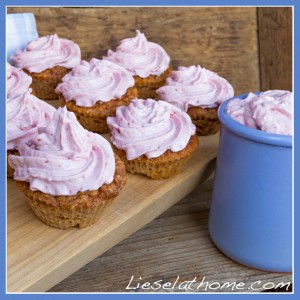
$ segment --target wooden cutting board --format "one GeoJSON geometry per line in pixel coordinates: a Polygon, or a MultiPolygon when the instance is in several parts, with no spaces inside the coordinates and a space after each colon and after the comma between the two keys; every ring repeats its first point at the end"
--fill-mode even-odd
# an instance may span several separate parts
{"type": "Polygon", "coordinates": [[[219,134],[199,138],[199,147],[181,173],[169,179],[161,180],[152,180],[144,176],[129,174],[125,188],[113,202],[100,221],[93,226],[83,229],[74,228],[66,230],[57,229],[46,225],[36,217],[27,203],[23,194],[17,190],[15,183],[12,179],[7,179],[7,292],[39,292],[46,291],[59,282],[152,220],[185,196],[210,175],[213,169],[219,140],[219,134]]]}

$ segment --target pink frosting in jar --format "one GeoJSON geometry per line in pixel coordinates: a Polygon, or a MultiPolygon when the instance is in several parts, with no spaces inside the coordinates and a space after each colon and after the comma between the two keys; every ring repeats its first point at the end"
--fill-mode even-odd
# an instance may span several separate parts
{"type": "Polygon", "coordinates": [[[28,144],[22,145],[19,149],[20,156],[9,155],[9,162],[15,170],[14,179],[16,180],[29,182],[31,190],[38,190],[55,196],[64,195],[74,195],[78,192],[96,190],[104,184],[109,184],[113,181],[115,170],[115,160],[113,151],[108,141],[101,136],[85,130],[78,122],[74,113],[70,112],[69,113],[65,107],[57,109],[52,120],[47,127],[43,127],[39,129],[39,134],[30,140],[28,144]]]}
{"type": "Polygon", "coordinates": [[[31,72],[39,73],[47,69],[53,68],[55,66],[61,66],[70,69],[74,67],[80,63],[81,57],[81,53],[80,49],[78,45],[72,41],[65,39],[61,39],[55,34],[39,38],[35,40],[28,43],[24,51],[17,50],[16,54],[11,57],[11,61],[13,62],[15,66],[20,68],[25,69],[31,72]]]}
{"type": "Polygon", "coordinates": [[[7,97],[7,150],[15,149],[19,150],[19,147],[37,134],[39,126],[46,126],[51,120],[55,111],[55,108],[45,102],[30,94],[32,89],[27,89],[27,91],[23,94],[18,95],[14,97],[7,97]]]}
{"type": "Polygon", "coordinates": [[[167,85],[159,88],[157,92],[161,99],[170,103],[187,112],[189,107],[199,107],[203,108],[216,107],[226,100],[231,98],[234,94],[233,88],[229,82],[215,73],[204,68],[198,65],[199,66],[179,67],[177,71],[172,71],[170,76],[167,80],[167,85]]]}
{"type": "Polygon", "coordinates": [[[116,113],[116,117],[107,117],[107,123],[111,130],[111,141],[117,148],[125,151],[128,160],[134,159],[144,154],[147,158],[152,158],[160,156],[169,149],[173,152],[177,152],[183,150],[187,145],[191,136],[195,134],[196,129],[190,118],[187,114],[176,107],[166,102],[162,101],[134,99],[129,106],[122,106],[117,108],[116,113]]]}
{"type": "Polygon", "coordinates": [[[138,30],[136,30],[136,36],[133,38],[128,38],[121,41],[115,52],[111,50],[108,50],[107,56],[103,58],[111,61],[122,66],[129,71],[130,71],[133,76],[137,76],[145,78],[151,75],[155,75],[160,76],[169,66],[170,58],[164,49],[159,45],[155,43],[150,42],[146,39],[145,35],[138,30]]]}
{"type": "Polygon", "coordinates": [[[32,78],[20,69],[12,66],[8,63],[6,65],[7,71],[6,69],[7,75],[7,98],[12,98],[16,96],[24,94],[28,89],[32,82],[32,78]]]}
{"type": "Polygon", "coordinates": [[[249,93],[245,99],[234,98],[227,105],[227,113],[234,119],[244,125],[249,127],[271,133],[286,135],[293,135],[293,93],[289,91],[279,90],[268,90],[270,91],[263,92],[257,95],[253,93],[249,93]]]}
{"type": "Polygon", "coordinates": [[[79,65],[72,69],[73,70],[64,76],[61,83],[56,88],[56,93],[61,93],[66,101],[74,100],[78,106],[89,107],[93,106],[98,102],[107,102],[113,99],[119,99],[125,94],[128,88],[134,86],[134,80],[132,75],[127,70],[120,66],[108,61],[93,58],[89,62],[82,60],[79,65]]]}

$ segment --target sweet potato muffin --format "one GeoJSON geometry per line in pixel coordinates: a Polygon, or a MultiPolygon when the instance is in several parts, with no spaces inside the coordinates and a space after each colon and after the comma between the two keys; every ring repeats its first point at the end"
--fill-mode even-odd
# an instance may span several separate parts
{"type": "Polygon", "coordinates": [[[106,123],[107,117],[114,116],[117,106],[128,105],[132,99],[137,98],[137,91],[134,85],[134,80],[131,74],[123,68],[111,62],[93,58],[89,62],[83,61],[68,74],[63,79],[56,89],[56,91],[59,95],[60,104],[67,107],[68,110],[74,112],[78,120],[85,129],[102,134],[110,132],[106,123]]]}
{"type": "Polygon", "coordinates": [[[57,95],[55,92],[55,88],[61,80],[63,76],[67,74],[71,69],[80,63],[81,57],[81,52],[79,46],[72,41],[60,38],[55,34],[42,37],[28,43],[24,51],[19,50],[10,58],[16,67],[23,69],[26,73],[32,77],[32,93],[39,98],[45,100],[52,100],[57,99],[57,95]]]}
{"type": "Polygon", "coordinates": [[[52,120],[47,127],[41,128],[39,134],[30,140],[30,143],[23,145],[18,149],[19,156],[9,155],[9,162],[15,170],[14,175],[18,187],[25,195],[34,212],[42,221],[51,226],[62,229],[77,226],[81,228],[94,224],[101,216],[104,211],[125,185],[126,179],[126,172],[124,164],[114,153],[108,141],[101,136],[85,130],[78,122],[74,114],[65,108],[58,108],[52,120]]]}
{"type": "Polygon", "coordinates": [[[163,179],[168,178],[178,173],[196,149],[198,144],[198,138],[195,134],[196,129],[188,115],[184,112],[172,105],[162,101],[158,101],[151,99],[144,100],[136,99],[127,107],[118,107],[116,117],[108,117],[108,125],[111,130],[111,139],[115,153],[124,161],[127,171],[145,175],[153,179],[163,179]]]}
{"type": "Polygon", "coordinates": [[[219,105],[226,100],[234,96],[233,88],[227,80],[219,76],[215,73],[204,68],[198,65],[199,66],[179,67],[177,71],[172,71],[170,76],[167,80],[167,84],[156,91],[161,99],[176,106],[189,114],[193,122],[197,128],[197,134],[202,136],[215,134],[220,128],[220,124],[217,113],[219,105]]]}
{"type": "Polygon", "coordinates": [[[116,49],[116,51],[109,50],[107,54],[103,59],[111,61],[127,69],[134,77],[136,86],[138,90],[138,99],[157,99],[156,89],[166,84],[166,78],[170,75],[171,67],[169,66],[170,58],[167,53],[163,48],[163,47],[156,43],[148,41],[144,34],[137,30],[136,31],[136,36],[132,38],[128,38],[121,41],[119,45],[116,49]]]}

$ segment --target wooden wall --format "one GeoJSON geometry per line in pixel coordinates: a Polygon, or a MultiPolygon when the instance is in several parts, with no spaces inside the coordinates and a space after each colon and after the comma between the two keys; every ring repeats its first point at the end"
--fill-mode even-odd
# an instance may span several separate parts
{"type": "MultiPolygon", "coordinates": [[[[50,8],[8,7],[7,13],[22,12],[33,12],[36,17],[37,25],[40,36],[56,33],[62,37],[72,39],[81,47],[83,59],[89,59],[93,57],[100,58],[105,54],[109,48],[115,48],[121,39],[135,35],[135,29],[139,29],[144,32],[148,39],[162,45],[170,55],[172,67],[176,67],[180,65],[186,66],[198,64],[216,72],[230,81],[234,87],[236,94],[258,90],[262,87],[267,90],[268,84],[275,89],[276,82],[267,79],[269,74],[274,75],[270,68],[270,64],[268,60],[269,52],[266,45],[260,46],[260,41],[266,41],[265,35],[270,35],[268,31],[261,32],[258,26],[258,17],[263,23],[264,19],[263,12],[258,14],[258,9],[254,7],[191,7],[130,7],[66,8],[50,8]],[[260,69],[260,62],[264,63],[264,68],[260,69]]],[[[283,88],[291,82],[291,73],[283,72],[288,81],[277,88],[283,88]]],[[[276,65],[280,57],[274,57],[272,63],[276,65]]],[[[286,47],[286,45],[277,44],[276,47],[286,47]]],[[[291,58],[288,50],[284,50],[287,55],[291,58]]],[[[292,30],[286,23],[286,30],[292,30]]],[[[282,74],[276,74],[277,79],[282,74]]],[[[275,8],[275,12],[280,8],[275,8]]]]}
{"type": "Polygon", "coordinates": [[[292,8],[271,8],[260,8],[258,11],[258,23],[259,29],[258,33],[259,41],[259,56],[260,62],[261,84],[262,90],[271,89],[283,89],[292,90],[292,13],[292,8]]]}

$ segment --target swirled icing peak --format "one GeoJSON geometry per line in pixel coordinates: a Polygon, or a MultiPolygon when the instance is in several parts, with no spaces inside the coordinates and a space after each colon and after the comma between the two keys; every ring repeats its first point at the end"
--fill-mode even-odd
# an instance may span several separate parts
{"type": "Polygon", "coordinates": [[[143,155],[149,158],[158,157],[168,150],[175,152],[183,150],[189,142],[191,136],[195,134],[195,127],[187,114],[169,103],[162,101],[157,101],[150,99],[144,100],[136,99],[131,102],[129,106],[122,106],[117,108],[116,113],[116,117],[107,117],[107,123],[111,130],[112,134],[111,140],[116,147],[125,151],[129,161],[143,155]]]}
{"type": "Polygon", "coordinates": [[[187,111],[189,107],[200,107],[204,108],[211,107],[216,107],[229,98],[233,97],[234,93],[233,88],[226,79],[219,76],[215,73],[204,68],[198,65],[199,66],[179,67],[177,71],[172,71],[170,76],[167,80],[167,85],[158,89],[157,92],[161,99],[174,105],[185,111],[187,111]]]}
{"type": "Polygon", "coordinates": [[[12,98],[25,93],[28,89],[32,82],[32,78],[20,69],[12,66],[8,63],[6,64],[7,72],[7,98],[12,98]]]}
{"type": "Polygon", "coordinates": [[[267,132],[272,133],[286,135],[293,135],[293,93],[288,91],[280,90],[268,90],[270,91],[263,92],[259,94],[249,93],[245,99],[234,98],[227,105],[227,112],[232,118],[246,126],[267,132]]]}
{"type": "Polygon", "coordinates": [[[64,76],[61,83],[57,86],[56,91],[57,93],[61,93],[64,97],[66,101],[74,100],[78,106],[90,107],[96,104],[96,102],[106,102],[115,99],[121,98],[126,92],[128,88],[134,86],[134,80],[132,75],[124,68],[109,61],[101,60],[94,58],[89,62],[82,60],[79,65],[72,69],[73,70],[64,76]]]}
{"type": "Polygon", "coordinates": [[[39,134],[31,140],[28,145],[24,145],[19,148],[19,156],[10,155],[9,160],[11,165],[15,170],[14,179],[29,182],[31,190],[38,190],[55,196],[62,195],[73,195],[80,191],[96,190],[104,184],[110,184],[113,180],[115,169],[115,158],[110,144],[101,136],[85,130],[78,122],[74,114],[70,112],[65,108],[58,108],[54,115],[53,119],[48,126],[39,129],[39,134]]]}
{"type": "Polygon", "coordinates": [[[26,93],[12,97],[7,97],[7,150],[16,149],[18,150],[21,145],[27,142],[31,138],[38,134],[38,126],[46,126],[51,120],[55,111],[55,108],[45,102],[30,94],[32,89],[27,89],[26,93]]]}
{"type": "Polygon", "coordinates": [[[132,38],[128,38],[121,41],[115,52],[111,50],[108,50],[107,56],[104,58],[122,66],[129,71],[130,71],[133,76],[138,76],[144,78],[153,75],[160,76],[169,66],[170,58],[164,49],[159,45],[155,43],[150,42],[146,39],[145,35],[138,30],[136,30],[136,36],[132,38]]]}
{"type": "Polygon", "coordinates": [[[80,49],[78,45],[72,41],[65,39],[61,39],[55,34],[42,37],[28,43],[24,51],[20,50],[21,49],[17,50],[16,54],[11,57],[11,60],[14,64],[17,67],[28,70],[29,72],[33,72],[38,73],[51,68],[55,66],[61,66],[70,69],[74,67],[80,63],[81,57],[81,53],[80,49]]]}

